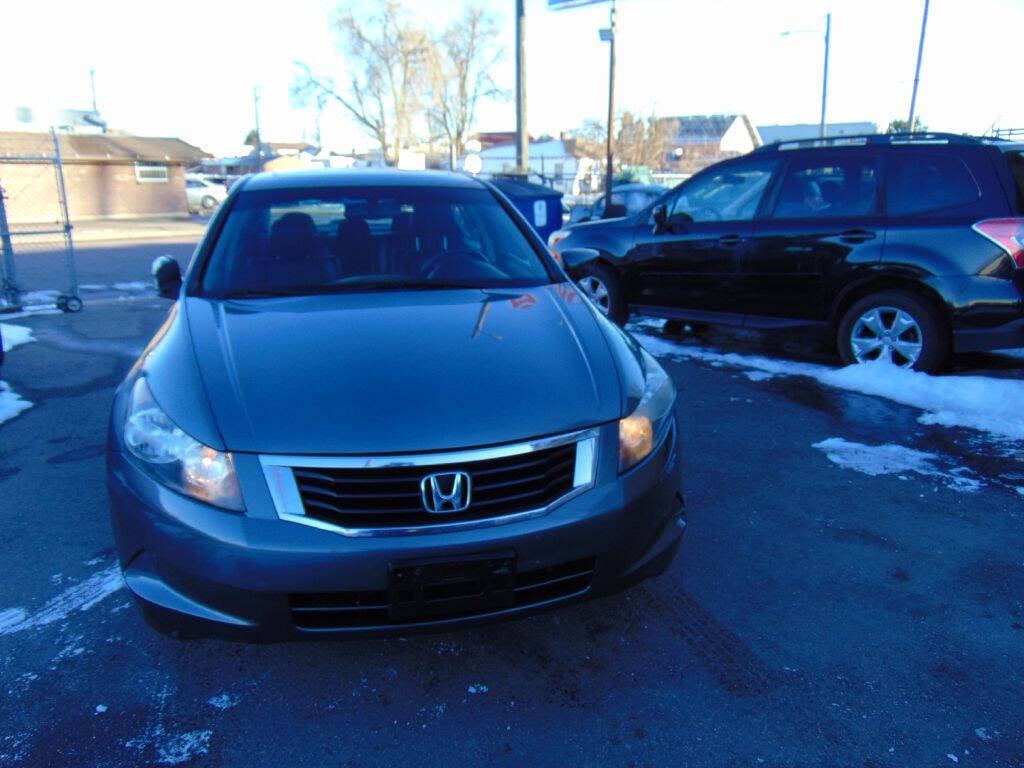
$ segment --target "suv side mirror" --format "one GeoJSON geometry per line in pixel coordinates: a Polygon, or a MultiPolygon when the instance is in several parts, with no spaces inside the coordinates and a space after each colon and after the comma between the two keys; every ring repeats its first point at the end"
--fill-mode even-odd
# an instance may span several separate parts
{"type": "Polygon", "coordinates": [[[182,277],[180,267],[176,260],[168,256],[161,256],[153,261],[151,270],[155,280],[157,294],[161,297],[171,299],[177,299],[182,285],[182,277]]]}

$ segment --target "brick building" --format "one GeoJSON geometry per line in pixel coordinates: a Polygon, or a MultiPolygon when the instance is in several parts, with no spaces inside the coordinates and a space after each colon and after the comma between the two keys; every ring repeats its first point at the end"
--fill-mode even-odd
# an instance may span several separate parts
{"type": "MultiPolygon", "coordinates": [[[[111,217],[130,218],[188,214],[185,187],[184,169],[210,156],[198,148],[176,138],[156,138],[104,133],[60,133],[58,137],[63,165],[71,221],[111,217]]],[[[49,132],[0,131],[0,184],[4,191],[8,220],[12,223],[53,221],[58,214],[57,182],[52,163],[55,149],[49,132]]]]}

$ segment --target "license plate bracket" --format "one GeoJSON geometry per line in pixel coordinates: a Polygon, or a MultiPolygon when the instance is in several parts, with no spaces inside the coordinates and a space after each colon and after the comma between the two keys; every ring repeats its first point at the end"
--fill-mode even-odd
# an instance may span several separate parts
{"type": "Polygon", "coordinates": [[[420,620],[435,620],[490,612],[513,607],[515,603],[515,591],[516,558],[514,552],[504,551],[467,556],[456,559],[430,559],[391,563],[389,570],[389,613],[394,622],[412,622],[420,620]]]}

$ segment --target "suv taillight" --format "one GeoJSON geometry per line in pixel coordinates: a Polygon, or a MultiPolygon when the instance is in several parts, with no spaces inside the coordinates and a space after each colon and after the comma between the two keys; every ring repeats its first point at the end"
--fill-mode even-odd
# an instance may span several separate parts
{"type": "Polygon", "coordinates": [[[971,228],[1003,249],[1014,261],[1018,268],[1024,269],[1024,218],[1002,218],[998,219],[989,219],[977,222],[971,228]]]}

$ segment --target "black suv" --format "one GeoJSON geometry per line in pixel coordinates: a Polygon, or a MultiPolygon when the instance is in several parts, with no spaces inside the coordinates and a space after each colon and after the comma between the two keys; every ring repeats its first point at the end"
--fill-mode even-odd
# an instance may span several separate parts
{"type": "Polygon", "coordinates": [[[596,305],[617,323],[624,323],[630,311],[694,321],[767,329],[816,324],[827,330],[845,364],[887,357],[900,366],[932,371],[940,368],[950,352],[1024,347],[1024,144],[943,134],[894,134],[775,143],[703,170],[633,217],[575,225],[552,234],[548,244],[565,259],[566,268],[596,305]]]}

